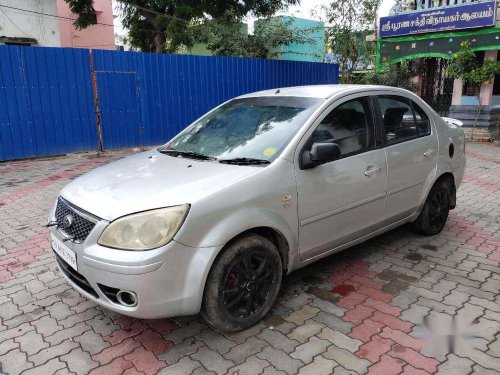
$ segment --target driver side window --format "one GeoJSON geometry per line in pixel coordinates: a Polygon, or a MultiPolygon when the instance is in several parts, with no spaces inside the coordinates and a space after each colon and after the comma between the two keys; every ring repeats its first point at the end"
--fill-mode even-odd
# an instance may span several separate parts
{"type": "Polygon", "coordinates": [[[373,124],[371,120],[369,106],[367,98],[358,98],[343,103],[335,108],[325,117],[314,131],[312,135],[312,143],[336,143],[339,147],[341,151],[341,158],[366,151],[373,147],[375,141],[373,124]]]}

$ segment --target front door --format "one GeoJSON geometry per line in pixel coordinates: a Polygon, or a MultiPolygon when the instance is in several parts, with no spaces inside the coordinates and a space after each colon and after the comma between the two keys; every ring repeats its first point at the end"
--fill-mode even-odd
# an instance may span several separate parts
{"type": "Polygon", "coordinates": [[[421,107],[410,99],[399,96],[381,95],[378,99],[384,129],[388,168],[387,185],[386,218],[390,223],[406,218],[415,212],[423,201],[426,189],[433,180],[436,168],[438,153],[438,142],[436,132],[432,130],[431,123],[429,117],[421,107]]]}
{"type": "Polygon", "coordinates": [[[383,149],[377,148],[372,102],[369,97],[357,95],[345,98],[333,104],[331,108],[321,115],[299,146],[298,157],[314,143],[321,142],[331,142],[339,144],[342,154],[340,159],[309,169],[302,170],[296,162],[296,177],[298,193],[299,237],[300,259],[308,259],[356,239],[377,229],[384,216],[387,171],[385,153],[383,149]]]}

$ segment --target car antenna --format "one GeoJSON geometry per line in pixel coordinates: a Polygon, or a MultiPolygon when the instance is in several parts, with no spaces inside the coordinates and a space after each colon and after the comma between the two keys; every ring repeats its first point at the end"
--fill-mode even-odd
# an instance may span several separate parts
{"type": "Polygon", "coordinates": [[[279,94],[280,93],[280,89],[276,89],[278,90],[274,93],[276,94],[279,94]]]}

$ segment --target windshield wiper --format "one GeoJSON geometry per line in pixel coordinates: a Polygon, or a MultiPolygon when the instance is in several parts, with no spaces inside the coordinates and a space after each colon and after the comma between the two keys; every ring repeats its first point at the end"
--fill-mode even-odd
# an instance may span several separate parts
{"type": "Polygon", "coordinates": [[[168,154],[174,156],[178,156],[196,159],[203,160],[216,160],[216,158],[190,151],[183,151],[172,149],[159,149],[157,150],[161,153],[168,154]]]}
{"type": "Polygon", "coordinates": [[[219,160],[220,163],[230,164],[243,165],[255,165],[266,164],[270,164],[270,161],[262,159],[239,157],[241,158],[223,159],[219,160]]]}

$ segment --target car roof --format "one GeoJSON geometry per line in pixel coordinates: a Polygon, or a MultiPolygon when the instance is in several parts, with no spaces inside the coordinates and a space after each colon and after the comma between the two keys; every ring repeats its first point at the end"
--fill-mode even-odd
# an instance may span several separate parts
{"type": "Polygon", "coordinates": [[[301,86],[277,88],[247,94],[237,97],[240,98],[259,97],[266,96],[285,96],[302,97],[323,98],[325,99],[330,97],[335,94],[346,91],[353,92],[371,90],[375,90],[398,89],[393,87],[374,85],[364,85],[342,84],[332,84],[328,85],[315,85],[301,86]]]}

